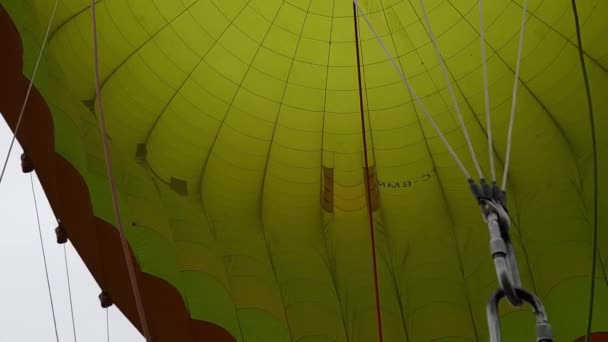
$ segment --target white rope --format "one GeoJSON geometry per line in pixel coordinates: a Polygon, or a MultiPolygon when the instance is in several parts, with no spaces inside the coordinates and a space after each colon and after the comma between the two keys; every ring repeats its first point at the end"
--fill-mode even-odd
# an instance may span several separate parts
{"type": "Polygon", "coordinates": [[[41,62],[48,39],[60,0],[56,0],[47,27],[37,59],[35,64],[29,84],[26,93],[14,131],[2,169],[0,173],[0,185],[2,181],[12,152],[17,134],[20,127],[31,92],[38,69],[41,62]]]}
{"type": "Polygon", "coordinates": [[[95,87],[97,102],[99,125],[107,174],[111,193],[111,197],[117,226],[119,233],[122,248],[133,294],[142,330],[146,341],[150,342],[152,341],[143,306],[141,293],[138,284],[136,275],[134,262],[129,253],[129,244],[127,240],[123,223],[113,171],[112,162],[107,134],[103,105],[99,71],[99,60],[97,36],[96,0],[91,0],[91,5],[93,41],[94,75],[95,87]]]}
{"type": "Polygon", "coordinates": [[[362,16],[378,42],[383,49],[389,60],[399,75],[411,94],[418,104],[432,125],[441,140],[467,179],[472,179],[466,168],[447,140],[421,100],[415,92],[408,79],[395,61],[392,55],[376,31],[368,18],[360,7],[357,0],[353,0],[354,3],[358,11],[362,16]]]}
{"type": "Polygon", "coordinates": [[[483,174],[467,129],[451,83],[449,77],[445,64],[445,62],[442,56],[435,37],[426,9],[424,5],[424,0],[420,0],[420,4],[422,11],[435,52],[440,64],[441,69],[445,79],[449,93],[459,120],[463,134],[465,138],[471,157],[480,179],[484,178],[483,174]]]}
{"type": "Polygon", "coordinates": [[[66,243],[63,244],[64,259],[66,274],[67,282],[67,286],[69,298],[70,311],[72,323],[74,342],[77,342],[76,326],[75,321],[73,305],[73,299],[71,287],[71,282],[70,278],[69,265],[68,261],[66,243]]]}
{"type": "Polygon", "coordinates": [[[508,131],[505,163],[501,187],[504,190],[506,190],[507,179],[510,161],[512,142],[512,131],[513,131],[516,109],[518,90],[519,81],[520,67],[523,50],[525,31],[525,26],[528,0],[524,0],[520,32],[518,52],[513,87],[512,103],[508,131]]]}
{"type": "Polygon", "coordinates": [[[486,46],[485,41],[485,34],[483,16],[483,1],[479,0],[480,35],[481,47],[481,54],[483,74],[484,92],[484,97],[486,120],[488,143],[488,149],[489,159],[492,181],[496,182],[496,174],[494,162],[492,135],[491,116],[490,101],[487,68],[486,46]]]}
{"type": "Polygon", "coordinates": [[[54,303],[51,288],[49,273],[48,269],[48,265],[43,239],[40,216],[37,202],[35,189],[34,184],[33,173],[30,173],[30,178],[31,188],[32,194],[36,217],[39,236],[41,251],[43,259],[46,282],[49,298],[50,303],[53,322],[56,341],[59,342],[58,329],[54,303]]]}
{"type": "Polygon", "coordinates": [[[110,342],[110,327],[109,312],[109,308],[107,308],[105,309],[106,313],[106,332],[107,342],[110,342]]]}

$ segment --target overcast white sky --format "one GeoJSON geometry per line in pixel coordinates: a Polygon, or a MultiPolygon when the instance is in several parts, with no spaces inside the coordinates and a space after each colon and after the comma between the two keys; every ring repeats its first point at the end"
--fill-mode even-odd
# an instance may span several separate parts
{"type": "MultiPolygon", "coordinates": [[[[19,158],[22,152],[21,148],[15,144],[5,176],[0,186],[0,342],[52,342],[56,341],[53,319],[47,286],[29,174],[22,174],[19,158]]],[[[76,341],[97,342],[109,341],[106,331],[106,310],[102,309],[99,303],[98,296],[100,289],[69,242],[66,245],[57,245],[54,231],[56,221],[40,185],[34,173],[34,183],[40,214],[43,238],[49,272],[51,288],[60,342],[76,341]],[[76,339],[73,332],[64,255],[64,246],[67,252],[76,330],[76,339]]],[[[109,310],[110,342],[138,342],[144,340],[137,331],[114,305],[109,310]]],[[[4,120],[0,118],[0,168],[5,159],[12,134],[4,120]]]]}

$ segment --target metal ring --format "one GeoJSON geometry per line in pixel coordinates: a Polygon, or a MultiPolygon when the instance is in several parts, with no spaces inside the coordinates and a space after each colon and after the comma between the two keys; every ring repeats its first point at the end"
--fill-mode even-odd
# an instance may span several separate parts
{"type": "MultiPolygon", "coordinates": [[[[536,342],[553,342],[552,328],[549,322],[544,306],[539,298],[532,293],[524,289],[519,288],[515,288],[515,292],[519,298],[531,305],[536,317],[536,342]]],[[[490,298],[486,307],[486,311],[491,342],[501,342],[502,338],[500,328],[500,324],[498,316],[498,305],[501,299],[505,297],[505,293],[502,289],[498,289],[490,298]]]]}

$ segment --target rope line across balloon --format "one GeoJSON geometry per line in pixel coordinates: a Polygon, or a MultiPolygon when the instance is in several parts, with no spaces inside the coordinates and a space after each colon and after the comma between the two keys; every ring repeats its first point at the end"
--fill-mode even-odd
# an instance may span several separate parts
{"type": "Polygon", "coordinates": [[[120,206],[119,206],[117,189],[114,177],[107,133],[103,108],[102,94],[100,85],[99,64],[99,57],[97,33],[96,0],[91,0],[91,19],[93,38],[93,49],[95,85],[100,133],[103,147],[104,158],[111,194],[114,213],[126,265],[128,273],[143,334],[147,342],[151,342],[152,340],[143,305],[141,293],[135,273],[135,263],[129,252],[129,245],[122,219],[120,206]]]}
{"type": "Polygon", "coordinates": [[[378,278],[376,250],[374,222],[373,218],[372,195],[372,186],[370,181],[369,164],[369,160],[367,150],[367,144],[363,96],[360,54],[359,37],[359,33],[356,4],[353,4],[353,14],[357,70],[358,88],[360,111],[360,116],[362,135],[362,145],[365,167],[364,171],[365,189],[367,204],[368,217],[370,233],[370,239],[372,262],[372,267],[374,286],[375,311],[377,325],[378,341],[383,342],[383,336],[382,319],[380,298],[378,278]]]}
{"type": "Polygon", "coordinates": [[[486,126],[488,150],[491,178],[492,182],[496,183],[496,174],[494,161],[491,116],[490,100],[488,80],[487,69],[487,64],[486,47],[483,9],[483,1],[479,0],[478,3],[479,12],[480,30],[481,59],[483,79],[484,100],[486,119],[486,126]]]}
{"type": "Polygon", "coordinates": [[[465,139],[474,165],[478,174],[479,179],[483,179],[484,176],[481,168],[467,128],[452,86],[449,77],[444,60],[442,56],[434,33],[424,4],[424,0],[420,0],[420,4],[431,41],[442,71],[456,113],[465,139]]]}
{"type": "Polygon", "coordinates": [[[25,109],[29,100],[34,81],[38,71],[49,37],[52,25],[54,21],[60,0],[56,0],[53,8],[39,52],[28,86],[26,93],[18,118],[9,146],[0,174],[0,184],[2,183],[5,173],[16,138],[18,132],[25,112],[25,109]]]}
{"type": "MultiPolygon", "coordinates": [[[[28,86],[11,139],[0,174],[0,185],[3,180],[10,157],[13,150],[17,135],[21,125],[34,83],[37,74],[48,42],[51,30],[61,0],[56,0],[52,9],[51,13],[36,61],[29,81],[28,86]]],[[[33,202],[35,210],[41,246],[41,250],[46,278],[46,282],[48,291],[52,314],[55,336],[57,341],[59,341],[57,321],[55,311],[54,303],[52,295],[48,270],[48,265],[42,236],[40,220],[34,184],[33,175],[30,173],[30,181],[32,190],[33,202]]],[[[67,251],[64,244],[64,258],[67,281],[72,327],[74,337],[74,341],[77,341],[76,329],[73,306],[73,302],[69,269],[67,255],[67,251]]]]}
{"type": "Polygon", "coordinates": [[[525,30],[526,16],[528,5],[528,0],[524,0],[522,14],[518,51],[516,62],[516,66],[513,86],[512,101],[509,120],[509,124],[507,136],[506,154],[501,187],[502,191],[506,191],[507,180],[509,167],[510,165],[512,141],[512,134],[514,125],[516,110],[517,100],[519,81],[520,69],[523,51],[525,30]]]}

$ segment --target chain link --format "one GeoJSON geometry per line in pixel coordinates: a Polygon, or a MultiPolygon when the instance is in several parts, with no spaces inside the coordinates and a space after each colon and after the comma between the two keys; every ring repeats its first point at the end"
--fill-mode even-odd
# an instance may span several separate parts
{"type": "Polygon", "coordinates": [[[527,303],[531,306],[536,316],[536,342],[553,342],[552,328],[550,324],[542,301],[533,293],[523,288],[520,275],[515,252],[509,233],[511,222],[506,207],[506,194],[495,183],[489,184],[483,179],[478,184],[473,180],[469,180],[472,192],[477,199],[481,209],[483,217],[488,226],[490,241],[490,250],[494,263],[498,282],[500,287],[490,298],[487,304],[486,311],[491,342],[501,342],[501,336],[498,309],[499,302],[505,297],[515,308],[527,303]]]}

